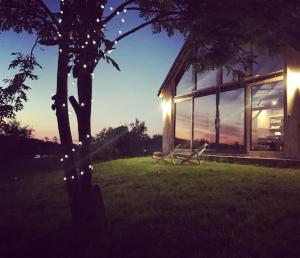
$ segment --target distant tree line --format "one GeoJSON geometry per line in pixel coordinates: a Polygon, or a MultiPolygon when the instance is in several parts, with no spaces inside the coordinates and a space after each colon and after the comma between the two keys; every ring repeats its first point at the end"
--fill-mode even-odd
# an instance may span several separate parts
{"type": "Polygon", "coordinates": [[[155,135],[151,138],[147,133],[147,128],[144,122],[136,119],[132,124],[119,126],[114,128],[112,127],[102,129],[96,136],[92,144],[92,154],[94,159],[99,160],[107,160],[119,158],[131,157],[140,156],[144,156],[152,154],[153,152],[161,149],[162,139],[162,135],[155,135]]]}
{"type": "MultiPolygon", "coordinates": [[[[136,119],[132,124],[115,127],[103,128],[93,139],[92,147],[93,153],[93,159],[97,161],[109,160],[119,158],[150,155],[155,151],[161,150],[162,142],[162,135],[153,135],[151,138],[147,133],[147,128],[144,122],[136,119]]],[[[52,140],[47,137],[43,140],[33,138],[34,129],[29,126],[22,126],[20,122],[15,120],[13,120],[0,127],[0,160],[7,162],[17,160],[48,157],[57,157],[58,160],[63,154],[62,148],[55,135],[52,140]]],[[[77,145],[73,147],[77,150],[77,145]]]]}
{"type": "Polygon", "coordinates": [[[15,120],[13,120],[5,124],[0,127],[0,160],[7,162],[10,161],[16,160],[33,158],[34,156],[38,157],[49,156],[58,156],[62,154],[62,150],[60,145],[57,141],[55,136],[52,142],[47,137],[45,141],[38,139],[33,138],[34,129],[28,126],[22,126],[21,123],[15,120]]]}

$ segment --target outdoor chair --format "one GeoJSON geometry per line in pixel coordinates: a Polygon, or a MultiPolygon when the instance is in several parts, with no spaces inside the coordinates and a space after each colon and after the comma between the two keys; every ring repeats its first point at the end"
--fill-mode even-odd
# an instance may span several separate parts
{"type": "Polygon", "coordinates": [[[176,155],[176,159],[180,160],[180,165],[182,165],[186,162],[188,162],[192,164],[195,164],[192,160],[196,155],[199,166],[200,164],[200,158],[201,156],[208,146],[207,142],[206,144],[205,142],[201,147],[194,150],[193,150],[191,154],[187,156],[184,156],[176,155]]]}
{"type": "Polygon", "coordinates": [[[168,153],[158,152],[154,152],[152,158],[156,160],[157,162],[157,163],[161,161],[165,161],[169,163],[173,163],[171,164],[175,165],[175,161],[174,157],[176,150],[178,150],[180,148],[181,144],[178,145],[169,152],[168,153]]]}

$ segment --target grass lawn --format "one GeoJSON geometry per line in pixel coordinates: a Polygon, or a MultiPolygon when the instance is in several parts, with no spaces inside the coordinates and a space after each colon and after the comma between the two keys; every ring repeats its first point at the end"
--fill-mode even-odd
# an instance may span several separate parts
{"type": "MultiPolygon", "coordinates": [[[[141,258],[146,257],[178,258],[209,257],[300,257],[300,169],[277,169],[245,165],[205,162],[200,166],[174,166],[167,164],[156,164],[149,158],[134,158],[94,164],[94,180],[102,184],[109,223],[110,257],[118,258],[127,257],[141,258]]],[[[17,181],[10,176],[1,177],[0,186],[0,205],[1,209],[0,222],[0,257],[75,257],[67,250],[72,248],[70,229],[70,215],[61,171],[54,172],[28,173],[19,173],[17,181]]]]}

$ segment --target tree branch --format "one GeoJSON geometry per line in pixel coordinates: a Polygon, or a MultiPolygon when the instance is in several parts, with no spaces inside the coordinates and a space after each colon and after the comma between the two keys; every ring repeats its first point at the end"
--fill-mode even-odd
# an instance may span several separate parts
{"type": "Polygon", "coordinates": [[[79,117],[80,110],[80,106],[78,102],[74,96],[70,96],[69,99],[70,102],[75,112],[77,117],[79,117]]]}
{"type": "Polygon", "coordinates": [[[45,11],[50,17],[51,19],[55,24],[57,28],[58,30],[59,28],[59,24],[56,18],[50,10],[43,1],[44,0],[38,0],[38,1],[45,11]]]}
{"type": "Polygon", "coordinates": [[[133,33],[147,26],[148,25],[152,24],[158,21],[163,18],[165,18],[165,16],[158,16],[154,18],[134,28],[128,31],[115,39],[113,42],[116,41],[117,41],[117,42],[133,33]]]}
{"type": "Polygon", "coordinates": [[[129,0],[127,1],[126,1],[122,4],[117,7],[112,13],[103,20],[102,19],[102,24],[105,24],[109,22],[113,17],[117,15],[117,11],[118,12],[122,11],[125,7],[134,2],[136,1],[134,0],[129,0]]]}

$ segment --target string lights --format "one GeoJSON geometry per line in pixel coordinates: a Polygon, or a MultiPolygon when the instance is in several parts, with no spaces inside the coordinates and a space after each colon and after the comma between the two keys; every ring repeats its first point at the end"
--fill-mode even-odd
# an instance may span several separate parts
{"type": "MultiPolygon", "coordinates": [[[[81,45],[81,49],[85,49],[85,45],[89,45],[90,43],[96,46],[97,42],[93,37],[91,40],[91,35],[87,33],[86,38],[89,39],[83,42],[85,43],[81,45]]],[[[121,17],[120,22],[120,26],[118,30],[118,34],[122,34],[121,26],[124,22],[125,24],[125,19],[121,17]]],[[[106,53],[110,54],[112,51],[112,49],[105,51],[99,48],[98,51],[102,52],[104,57],[106,57],[106,53]]],[[[64,157],[60,158],[60,161],[63,162],[70,157],[69,156],[68,154],[65,154],[64,157]]],[[[56,33],[60,39],[63,35],[59,32],[56,33]]],[[[80,106],[81,107],[85,107],[85,103],[81,101],[80,106]]],[[[80,175],[84,175],[86,171],[82,170],[81,169],[80,174],[80,175]]],[[[71,181],[75,179],[74,175],[73,175],[69,177],[71,181]]],[[[58,18],[58,23],[61,24],[62,22],[62,18],[58,18]]],[[[106,7],[102,3],[100,6],[102,10],[106,7]]],[[[101,30],[103,30],[106,28],[106,24],[103,24],[101,30]]],[[[93,166],[91,164],[88,166],[90,170],[93,170],[93,166]]],[[[109,10],[112,11],[114,10],[114,6],[110,6],[109,10]]],[[[83,64],[82,68],[86,69],[87,68],[87,64],[83,64]]],[[[91,138],[91,134],[87,134],[86,137],[87,139],[91,138]]],[[[121,15],[121,11],[117,11],[116,13],[118,16],[121,15]]],[[[95,74],[91,72],[91,76],[93,80],[95,75],[95,74]]],[[[68,179],[69,178],[65,176],[62,180],[67,181],[68,179]]],[[[113,41],[114,45],[118,44],[118,40],[113,41]]],[[[96,20],[97,24],[101,21],[98,17],[96,20]]],[[[82,142],[80,140],[77,145],[82,146],[82,142]]],[[[66,107],[66,103],[62,103],[62,107],[66,107]]],[[[124,7],[123,12],[125,13],[128,11],[124,7]]],[[[71,151],[74,152],[76,151],[75,148],[72,148],[71,151]]],[[[96,64],[98,61],[97,57],[94,61],[96,64]]],[[[75,85],[75,81],[73,80],[71,85],[75,85]]],[[[61,10],[60,13],[62,15],[65,13],[61,10]]],[[[61,53],[64,51],[60,48],[59,51],[61,53]]],[[[68,73],[68,77],[70,77],[72,73],[68,73]]],[[[61,0],[61,3],[64,4],[64,0],[61,0]]],[[[55,100],[53,100],[52,103],[55,104],[55,100]]],[[[96,30],[94,30],[94,33],[96,33],[96,30]]],[[[93,99],[91,99],[91,102],[93,102],[93,99]]],[[[68,114],[71,114],[70,110],[68,114]]],[[[53,98],[54,94],[52,94],[53,98]]]]}

